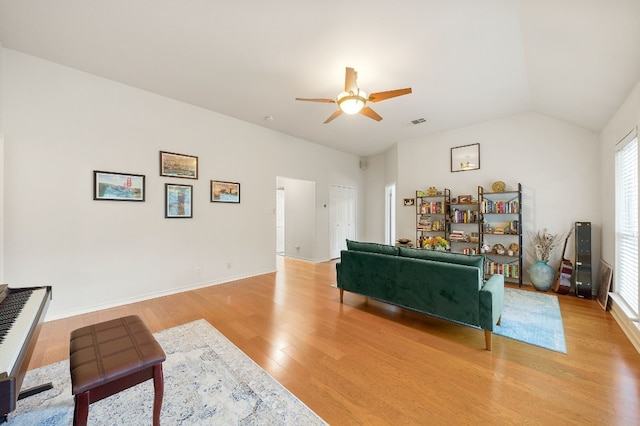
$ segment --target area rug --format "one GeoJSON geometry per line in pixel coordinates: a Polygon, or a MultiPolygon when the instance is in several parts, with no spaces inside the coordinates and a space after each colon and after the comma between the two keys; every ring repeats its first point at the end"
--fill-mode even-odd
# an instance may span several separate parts
{"type": "MultiPolygon", "coordinates": [[[[326,425],[326,423],[205,320],[200,320],[154,334],[168,356],[163,365],[165,382],[165,391],[160,423],[167,425],[326,425]]],[[[8,425],[72,425],[74,403],[70,387],[69,364],[67,360],[27,372],[23,388],[51,381],[54,385],[53,389],[19,401],[16,410],[9,414],[8,425]]],[[[152,424],[153,390],[152,380],[141,384],[98,402],[90,405],[88,425],[148,425],[152,424]]]]}
{"type": "Polygon", "coordinates": [[[566,354],[566,345],[561,313],[557,296],[509,288],[505,288],[505,304],[500,325],[493,330],[495,334],[558,352],[566,354]]]}

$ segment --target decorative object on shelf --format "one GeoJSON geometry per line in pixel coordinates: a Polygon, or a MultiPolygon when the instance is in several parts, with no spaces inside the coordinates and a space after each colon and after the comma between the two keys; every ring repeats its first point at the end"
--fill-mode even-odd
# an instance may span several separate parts
{"type": "Polygon", "coordinates": [[[538,291],[548,291],[552,286],[554,278],[554,270],[551,266],[547,264],[548,260],[538,260],[533,264],[532,264],[529,270],[529,274],[533,285],[538,291]]]}
{"type": "Polygon", "coordinates": [[[475,170],[480,169],[480,143],[461,146],[451,148],[451,172],[457,172],[475,170]]]}
{"type": "Polygon", "coordinates": [[[403,201],[404,206],[414,206],[415,202],[415,199],[411,198],[404,198],[403,201]]]}
{"type": "Polygon", "coordinates": [[[449,249],[449,244],[447,240],[439,236],[436,236],[429,239],[424,239],[424,248],[440,251],[445,251],[449,249]]]}
{"type": "Polygon", "coordinates": [[[492,190],[495,192],[504,192],[506,188],[506,184],[502,181],[497,181],[492,184],[492,190]]]}
{"type": "Polygon", "coordinates": [[[426,195],[429,196],[436,196],[438,195],[438,191],[436,187],[429,187],[427,190],[426,195]]]}
{"type": "Polygon", "coordinates": [[[512,256],[513,255],[519,253],[519,247],[518,243],[514,243],[516,242],[512,243],[511,243],[509,247],[509,251],[513,252],[512,256]]]}
{"type": "Polygon", "coordinates": [[[483,253],[489,253],[491,250],[490,246],[486,243],[484,243],[481,247],[480,252],[483,253]]]}
{"type": "Polygon", "coordinates": [[[504,255],[506,250],[503,244],[495,244],[493,247],[493,252],[499,255],[504,255]]]}
{"type": "Polygon", "coordinates": [[[400,238],[396,240],[396,246],[405,247],[413,247],[413,244],[411,239],[405,238],[400,238]]]}
{"type": "Polygon", "coordinates": [[[471,195],[459,195],[458,198],[458,203],[470,203],[472,202],[472,198],[471,195]]]}

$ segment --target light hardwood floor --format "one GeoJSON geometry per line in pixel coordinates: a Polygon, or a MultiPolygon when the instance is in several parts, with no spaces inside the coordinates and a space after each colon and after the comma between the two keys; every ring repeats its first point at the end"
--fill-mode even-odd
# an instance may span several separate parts
{"type": "Polygon", "coordinates": [[[335,287],[335,261],[316,264],[278,257],[278,272],[65,319],[45,323],[29,367],[34,368],[68,358],[69,332],[81,326],[130,314],[138,314],[154,332],[203,317],[331,425],[380,424],[453,424],[640,425],[640,356],[608,312],[603,311],[594,300],[579,299],[572,295],[559,296],[567,344],[567,356],[498,336],[493,336],[493,352],[485,351],[482,331],[393,307],[346,292],[343,305],[339,303],[339,292],[335,287]]]}

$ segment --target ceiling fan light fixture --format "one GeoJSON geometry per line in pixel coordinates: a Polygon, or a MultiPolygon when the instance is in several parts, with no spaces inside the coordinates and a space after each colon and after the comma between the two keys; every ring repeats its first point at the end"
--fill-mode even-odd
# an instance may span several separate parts
{"type": "Polygon", "coordinates": [[[359,89],[355,93],[352,91],[348,92],[344,91],[339,94],[337,98],[337,102],[339,107],[344,113],[349,114],[355,114],[361,111],[365,104],[367,100],[367,96],[365,92],[359,89]]]}

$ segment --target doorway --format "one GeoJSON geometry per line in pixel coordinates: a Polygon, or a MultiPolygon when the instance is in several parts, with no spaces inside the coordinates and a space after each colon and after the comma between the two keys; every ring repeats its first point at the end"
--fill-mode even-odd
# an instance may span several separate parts
{"type": "Polygon", "coordinates": [[[395,193],[395,183],[386,186],[385,189],[385,243],[389,245],[394,245],[396,240],[395,229],[396,202],[395,193]]]}
{"type": "Polygon", "coordinates": [[[284,187],[277,187],[276,192],[276,253],[279,255],[284,255],[285,251],[285,198],[284,187]]]}
{"type": "Polygon", "coordinates": [[[284,256],[308,260],[315,260],[315,249],[316,216],[315,205],[315,182],[281,177],[276,177],[276,253],[284,256]]]}

